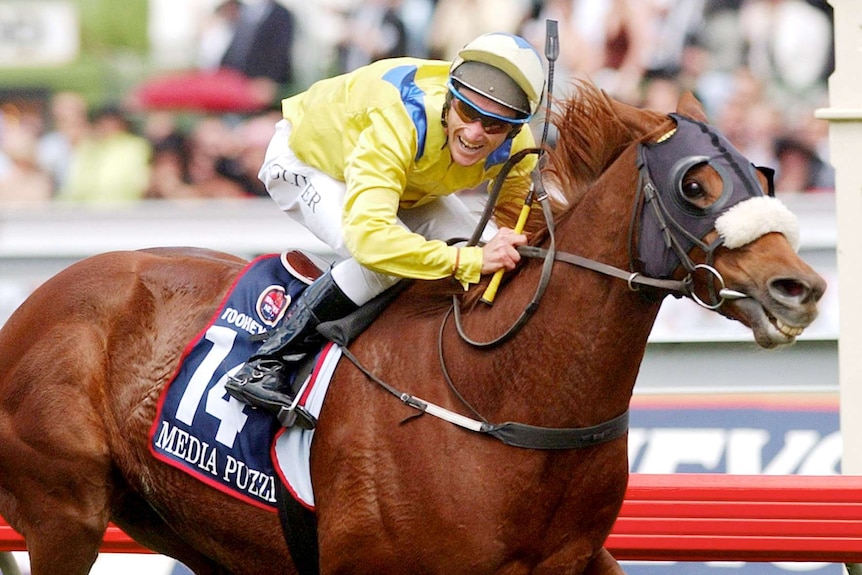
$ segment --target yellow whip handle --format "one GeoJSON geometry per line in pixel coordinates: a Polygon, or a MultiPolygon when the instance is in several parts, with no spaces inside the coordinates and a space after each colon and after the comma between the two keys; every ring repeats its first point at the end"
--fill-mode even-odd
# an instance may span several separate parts
{"type": "MultiPolygon", "coordinates": [[[[489,305],[493,304],[505,270],[501,269],[494,274],[481,299],[482,302],[489,305]]],[[[531,210],[532,198],[532,190],[528,195],[523,206],[518,219],[514,228],[514,231],[517,235],[522,233],[531,210]]]]}

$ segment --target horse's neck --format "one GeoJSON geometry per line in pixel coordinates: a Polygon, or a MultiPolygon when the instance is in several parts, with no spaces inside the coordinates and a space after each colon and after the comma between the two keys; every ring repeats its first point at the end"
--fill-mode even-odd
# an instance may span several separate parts
{"type": "MultiPolygon", "coordinates": [[[[625,281],[557,261],[554,267],[548,287],[533,316],[514,338],[497,350],[471,355],[475,374],[481,365],[488,374],[480,379],[489,383],[487,408],[500,408],[504,416],[521,416],[536,421],[530,410],[541,404],[543,424],[548,425],[566,425],[594,423],[619,414],[628,404],[640,364],[659,306],[630,291],[625,281]],[[503,392],[494,396],[495,389],[503,392]]],[[[628,230],[637,179],[628,179],[629,169],[616,178],[602,178],[588,193],[569,216],[558,224],[555,236],[558,251],[571,253],[624,269],[628,268],[628,230]]],[[[498,335],[519,315],[535,292],[541,273],[541,262],[533,261],[511,282],[503,287],[493,311],[479,311],[486,335],[498,335]]],[[[620,165],[633,166],[635,159],[623,156],[620,165]]],[[[479,322],[471,323],[475,330],[480,329],[479,322]]]]}

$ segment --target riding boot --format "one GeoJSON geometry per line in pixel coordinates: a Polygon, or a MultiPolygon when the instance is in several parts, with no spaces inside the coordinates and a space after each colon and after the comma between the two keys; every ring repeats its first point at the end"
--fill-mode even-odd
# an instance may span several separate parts
{"type": "Polygon", "coordinates": [[[249,405],[275,414],[286,427],[293,423],[294,413],[296,417],[295,424],[311,430],[315,424],[315,418],[295,404],[290,382],[291,365],[301,361],[309,353],[317,350],[324,339],[316,330],[319,323],[343,318],[359,307],[347,297],[327,272],[306,289],[296,301],[290,313],[249,360],[225,385],[230,395],[249,405]]]}

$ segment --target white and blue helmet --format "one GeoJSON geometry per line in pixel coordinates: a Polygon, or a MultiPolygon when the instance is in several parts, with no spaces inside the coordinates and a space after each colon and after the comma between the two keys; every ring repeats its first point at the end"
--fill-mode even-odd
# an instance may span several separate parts
{"type": "Polygon", "coordinates": [[[540,106],[545,86],[545,76],[542,58],[534,47],[524,39],[518,36],[506,33],[488,33],[478,37],[463,47],[450,67],[450,81],[455,90],[465,87],[514,111],[523,119],[528,119],[534,115],[540,106]]]}

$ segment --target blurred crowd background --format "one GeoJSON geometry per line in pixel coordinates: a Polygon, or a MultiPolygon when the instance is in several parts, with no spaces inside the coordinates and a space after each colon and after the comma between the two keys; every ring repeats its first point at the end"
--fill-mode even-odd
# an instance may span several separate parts
{"type": "Polygon", "coordinates": [[[682,91],[692,90],[704,105],[711,121],[754,163],[776,168],[778,193],[831,191],[835,182],[828,156],[828,123],[814,118],[814,110],[828,106],[827,80],[834,66],[832,12],[826,0],[187,0],[130,0],[122,5],[104,0],[56,0],[70,14],[74,46],[60,62],[39,63],[23,52],[38,34],[56,40],[63,32],[52,33],[42,21],[58,22],[36,0],[5,0],[0,3],[0,165],[0,209],[50,202],[109,203],[150,199],[251,198],[267,194],[256,175],[278,118],[280,99],[301,91],[316,79],[351,70],[380,58],[406,55],[450,60],[461,46],[482,32],[505,31],[523,35],[544,52],[546,18],[559,21],[560,55],[555,68],[554,97],[565,98],[575,78],[588,78],[617,99],[670,113],[682,91]],[[192,22],[171,32],[170,23],[192,22]]]}

